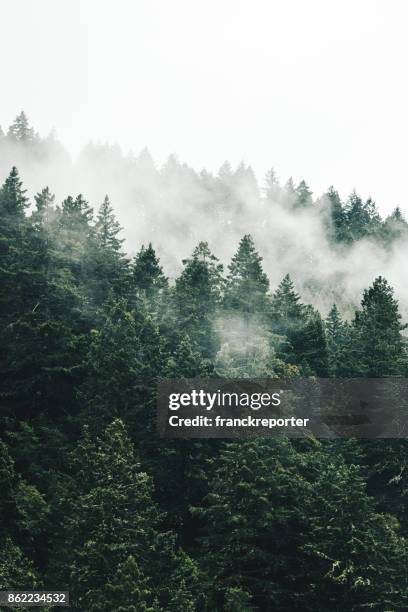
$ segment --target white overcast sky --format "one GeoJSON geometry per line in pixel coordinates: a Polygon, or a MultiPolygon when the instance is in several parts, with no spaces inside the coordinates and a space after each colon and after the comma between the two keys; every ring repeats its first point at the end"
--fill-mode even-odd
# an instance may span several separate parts
{"type": "Polygon", "coordinates": [[[296,181],[304,177],[317,195],[332,183],[345,195],[354,187],[365,196],[372,195],[385,213],[398,204],[408,213],[407,179],[408,113],[407,63],[408,59],[408,2],[401,0],[0,0],[0,123],[5,129],[20,109],[25,109],[37,130],[44,136],[53,127],[74,156],[89,139],[119,143],[123,149],[137,152],[146,144],[159,164],[172,152],[194,167],[216,170],[226,158],[234,165],[242,159],[253,166],[259,178],[273,165],[283,181],[291,174],[296,181]]]}

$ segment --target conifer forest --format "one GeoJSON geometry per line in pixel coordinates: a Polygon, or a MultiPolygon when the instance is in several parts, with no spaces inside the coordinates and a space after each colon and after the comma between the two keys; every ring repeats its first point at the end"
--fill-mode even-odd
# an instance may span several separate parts
{"type": "Polygon", "coordinates": [[[408,225],[400,208],[381,218],[375,202],[354,192],[343,199],[333,186],[316,198],[305,181],[281,183],[273,170],[259,183],[249,166],[224,164],[217,173],[197,172],[173,156],[159,169],[146,149],[138,156],[125,156],[116,146],[89,144],[74,164],[55,135],[40,138],[22,112],[8,129],[0,130],[0,522],[0,589],[69,590],[71,608],[85,612],[339,612],[408,610],[408,442],[404,439],[251,438],[231,440],[159,439],[156,429],[156,400],[158,380],[188,378],[404,377],[408,376],[406,255],[408,251],[408,225]]]}

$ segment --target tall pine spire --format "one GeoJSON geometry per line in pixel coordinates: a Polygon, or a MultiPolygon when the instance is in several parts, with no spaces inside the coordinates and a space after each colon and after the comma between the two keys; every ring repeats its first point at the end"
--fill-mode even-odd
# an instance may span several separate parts
{"type": "Polygon", "coordinates": [[[226,308],[240,311],[247,314],[258,314],[266,312],[268,304],[267,294],[269,289],[269,281],[262,267],[262,257],[256,252],[252,236],[246,235],[241,239],[237,253],[233,257],[229,267],[229,272],[226,280],[225,299],[224,301],[226,308]]]}

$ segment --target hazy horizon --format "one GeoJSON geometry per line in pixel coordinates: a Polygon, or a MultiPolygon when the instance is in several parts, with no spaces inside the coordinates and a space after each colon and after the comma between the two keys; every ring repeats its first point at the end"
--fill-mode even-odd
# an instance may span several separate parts
{"type": "Polygon", "coordinates": [[[408,11],[404,1],[395,1],[391,12],[386,2],[368,0],[325,3],[321,0],[304,3],[299,0],[198,2],[152,0],[128,1],[60,0],[57,4],[51,0],[4,0],[0,5],[1,22],[0,59],[3,86],[0,124],[5,129],[23,108],[42,136],[53,128],[74,159],[87,141],[117,142],[125,153],[130,149],[136,153],[147,146],[160,166],[172,152],[198,171],[204,167],[214,173],[227,158],[234,167],[242,160],[253,167],[259,182],[271,166],[284,182],[291,175],[296,182],[304,178],[317,197],[332,183],[345,198],[354,188],[365,198],[371,195],[384,216],[398,205],[407,213],[405,189],[405,144],[408,134],[406,115],[408,92],[403,76],[408,48],[404,27],[408,11]]]}

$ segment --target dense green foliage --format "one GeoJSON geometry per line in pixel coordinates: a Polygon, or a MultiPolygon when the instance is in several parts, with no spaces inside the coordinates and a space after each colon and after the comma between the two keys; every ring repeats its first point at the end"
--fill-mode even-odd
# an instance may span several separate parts
{"type": "MultiPolygon", "coordinates": [[[[277,287],[271,287],[252,237],[244,235],[226,272],[207,244],[200,242],[173,283],[167,279],[152,244],[144,245],[132,261],[123,253],[120,229],[108,197],[94,214],[84,196],[68,197],[57,207],[48,187],[37,194],[31,209],[17,171],[13,168],[0,190],[0,588],[56,588],[70,590],[73,609],[85,611],[229,611],[406,610],[408,606],[408,577],[407,446],[405,441],[240,440],[236,441],[159,441],[155,430],[156,384],[161,377],[228,376],[406,376],[407,350],[397,301],[389,284],[380,276],[372,282],[352,320],[345,321],[335,305],[324,320],[313,306],[304,304],[288,274],[277,287]]],[[[376,233],[381,241],[406,225],[399,213],[382,223],[371,202],[362,202],[354,193],[344,208],[333,189],[327,195],[333,240],[349,243],[365,233],[376,233]]],[[[294,209],[312,206],[310,192],[305,183],[288,185],[294,209]]],[[[6,138],[32,143],[37,138],[21,115],[6,138]]],[[[266,200],[279,197],[280,188],[270,173],[266,200]]],[[[226,192],[221,200],[225,215],[231,203],[226,192]]]]}

